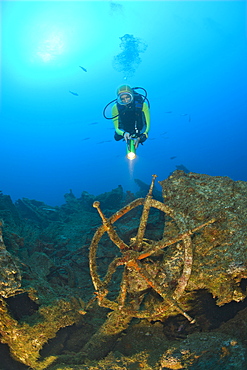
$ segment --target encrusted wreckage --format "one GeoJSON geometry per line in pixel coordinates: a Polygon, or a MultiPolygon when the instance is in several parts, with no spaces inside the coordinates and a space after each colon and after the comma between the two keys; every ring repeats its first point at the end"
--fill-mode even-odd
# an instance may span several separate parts
{"type": "Polygon", "coordinates": [[[3,241],[2,230],[2,224],[0,221],[0,264],[1,268],[0,273],[0,296],[6,298],[16,294],[21,286],[21,275],[20,270],[17,265],[10,253],[7,251],[3,241]]]}
{"type": "MultiPolygon", "coordinates": [[[[209,364],[208,369],[219,368],[244,370],[246,366],[247,307],[246,300],[247,254],[247,183],[239,181],[235,182],[228,178],[175,171],[170,177],[161,182],[163,202],[155,187],[155,174],[147,194],[140,189],[137,199],[128,193],[129,203],[120,188],[110,194],[111,201],[109,207],[105,196],[97,198],[83,194],[82,198],[77,200],[70,192],[66,207],[56,208],[56,217],[52,214],[52,223],[43,221],[44,204],[31,203],[31,212],[35,217],[35,222],[42,220],[43,229],[35,248],[31,248],[29,231],[28,255],[22,251],[13,256],[6,249],[2,237],[0,248],[6,268],[2,270],[0,331],[2,343],[7,343],[14,358],[36,370],[47,369],[83,369],[133,369],[142,367],[149,370],[174,369],[188,369],[209,364]],[[8,297],[21,295],[20,290],[37,304],[36,312],[24,321],[12,317],[8,307],[8,297]],[[89,271],[86,266],[85,248],[77,249],[79,234],[83,234],[86,244],[85,231],[91,229],[91,244],[89,250],[89,271]],[[52,233],[57,242],[45,244],[41,237],[52,233]],[[86,291],[82,289],[91,275],[93,286],[86,291]],[[97,213],[89,208],[90,202],[101,217],[102,225],[97,224],[97,213]],[[60,266],[54,266],[52,256],[60,257],[60,266]],[[113,199],[123,207],[113,212],[113,199]],[[63,234],[63,254],[55,245],[60,243],[63,234]],[[73,237],[66,239],[69,228],[73,237]],[[82,220],[86,220],[89,224],[85,227],[82,220]],[[224,313],[220,319],[219,309],[224,313]],[[62,327],[66,334],[59,333],[62,327]],[[44,251],[40,246],[48,246],[44,251]],[[82,299],[89,302],[84,305],[82,299]],[[241,332],[237,329],[241,324],[241,332]]],[[[24,249],[26,237],[24,230],[22,235],[5,234],[10,249],[17,250],[16,241],[21,240],[24,249]]],[[[25,219],[27,219],[29,201],[25,199],[25,219]]]]}
{"type": "Polygon", "coordinates": [[[192,323],[196,322],[176,303],[183,293],[186,287],[191,274],[193,259],[193,255],[191,235],[208,225],[214,223],[215,219],[209,220],[191,230],[186,230],[186,224],[182,216],[176,213],[176,211],[162,203],[152,198],[152,192],[156,175],[154,175],[149,191],[146,197],[135,200],[126,206],[108,219],[104,215],[100,209],[100,203],[96,201],[93,205],[98,211],[103,221],[103,225],[98,230],[93,239],[90,249],[90,271],[95,288],[99,305],[105,307],[118,311],[131,317],[144,318],[155,320],[162,317],[163,313],[167,310],[167,306],[173,307],[175,311],[181,313],[192,323]],[[161,283],[161,274],[165,275],[172,274],[172,271],[162,271],[161,263],[157,269],[153,260],[150,269],[150,264],[145,264],[146,259],[153,255],[157,255],[165,248],[181,241],[182,241],[184,250],[182,258],[183,262],[183,267],[181,275],[177,280],[174,292],[167,288],[167,284],[161,283]],[[178,226],[180,233],[172,238],[164,236],[160,241],[151,240],[144,238],[145,231],[147,226],[148,218],[151,206],[158,209],[168,215],[178,226]],[[116,257],[112,262],[103,281],[101,281],[97,273],[96,264],[96,256],[97,246],[104,232],[107,232],[112,242],[118,246],[122,253],[122,257],[116,257]],[[140,223],[136,237],[132,238],[128,246],[117,234],[112,225],[115,222],[125,214],[140,205],[144,206],[143,207],[140,223]],[[116,302],[113,302],[106,298],[108,292],[107,287],[117,267],[117,266],[125,265],[120,290],[121,290],[116,302]],[[147,288],[152,288],[162,297],[163,302],[154,306],[152,310],[148,309],[144,310],[139,309],[144,297],[144,294],[147,288]],[[128,302],[127,297],[130,289],[132,297],[136,292],[135,303],[133,308],[133,302],[128,302]],[[135,276],[134,283],[131,282],[135,276]]]}
{"type": "MultiPolygon", "coordinates": [[[[90,357],[89,348],[94,354],[99,352],[101,357],[107,352],[106,339],[117,334],[127,327],[133,317],[151,320],[161,320],[165,317],[179,313],[186,317],[191,324],[195,323],[195,319],[190,316],[182,307],[179,302],[183,302],[182,297],[191,276],[193,261],[193,245],[191,237],[197,233],[196,239],[201,239],[200,243],[205,245],[206,239],[212,239],[212,244],[208,245],[206,250],[202,251],[200,259],[221,242],[222,238],[222,233],[219,226],[222,221],[222,214],[218,214],[218,220],[210,213],[207,217],[205,213],[196,220],[196,213],[192,224],[190,223],[186,214],[178,210],[156,200],[152,198],[152,193],[156,176],[155,174],[146,198],[138,198],[107,219],[101,210],[99,201],[95,201],[93,205],[98,211],[103,222],[102,226],[96,232],[91,244],[89,257],[90,263],[90,271],[96,292],[95,292],[99,305],[110,309],[114,312],[86,346],[86,354],[90,357]],[[112,225],[128,212],[140,205],[144,206],[136,236],[131,238],[129,244],[125,243],[118,235],[112,225]],[[113,259],[103,279],[101,279],[97,271],[97,250],[100,240],[106,231],[110,239],[119,249],[122,255],[113,259]],[[165,213],[165,226],[161,240],[151,240],[144,237],[151,206],[165,213]],[[123,274],[119,293],[114,302],[107,297],[109,292],[108,286],[117,267],[124,265],[123,274]],[[145,297],[150,294],[150,288],[159,295],[155,298],[145,297]],[[168,247],[172,247],[168,253],[162,251],[168,247]],[[99,349],[103,342],[104,351],[99,349]],[[199,236],[201,231],[204,236],[199,236]]],[[[234,294],[231,298],[238,301],[244,299],[245,295],[236,287],[234,294]]],[[[188,307],[188,302],[191,298],[191,293],[186,292],[184,299],[184,305],[188,307]]],[[[232,244],[226,241],[221,247],[232,244]]],[[[232,265],[231,263],[226,271],[229,273],[232,265]]],[[[168,189],[164,187],[164,193],[168,189]]],[[[217,295],[219,301],[221,296],[217,295]]]]}

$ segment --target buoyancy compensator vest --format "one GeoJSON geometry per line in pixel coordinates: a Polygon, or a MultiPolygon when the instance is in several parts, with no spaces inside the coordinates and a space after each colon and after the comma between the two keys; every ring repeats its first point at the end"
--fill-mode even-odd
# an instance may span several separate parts
{"type": "Polygon", "coordinates": [[[139,136],[142,130],[145,123],[145,119],[143,111],[142,112],[144,99],[141,95],[135,92],[133,101],[129,104],[125,105],[122,105],[118,103],[116,103],[119,114],[118,118],[119,120],[119,128],[130,133],[132,135],[134,135],[139,136]]]}

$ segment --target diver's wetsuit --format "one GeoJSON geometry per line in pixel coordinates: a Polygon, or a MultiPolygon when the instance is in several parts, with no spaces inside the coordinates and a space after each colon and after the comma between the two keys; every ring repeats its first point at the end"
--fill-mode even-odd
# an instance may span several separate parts
{"type": "Polygon", "coordinates": [[[134,92],[134,98],[132,102],[126,105],[122,105],[117,102],[112,108],[112,117],[115,129],[115,133],[114,138],[118,141],[123,139],[125,131],[129,133],[135,137],[147,137],[150,127],[150,114],[148,105],[140,94],[134,92]]]}

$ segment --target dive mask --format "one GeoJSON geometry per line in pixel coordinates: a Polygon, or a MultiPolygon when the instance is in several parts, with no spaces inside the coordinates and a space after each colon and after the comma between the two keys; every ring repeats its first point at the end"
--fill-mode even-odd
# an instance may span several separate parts
{"type": "Polygon", "coordinates": [[[124,92],[120,94],[119,95],[117,99],[117,102],[121,105],[125,105],[130,104],[133,100],[133,95],[127,92],[124,92]]]}

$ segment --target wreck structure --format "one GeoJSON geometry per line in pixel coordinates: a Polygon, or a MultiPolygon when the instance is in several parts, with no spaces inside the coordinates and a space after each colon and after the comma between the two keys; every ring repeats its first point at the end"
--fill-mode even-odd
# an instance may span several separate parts
{"type": "Polygon", "coordinates": [[[82,369],[137,368],[141,366],[146,369],[195,369],[206,363],[215,368],[244,370],[246,366],[247,305],[246,300],[247,254],[247,183],[240,181],[234,181],[226,177],[216,177],[177,170],[166,179],[159,182],[163,193],[157,192],[154,174],[150,187],[139,181],[140,191],[135,195],[123,192],[120,187],[112,192],[96,198],[85,193],[77,200],[72,193],[67,195],[65,206],[52,210],[43,204],[25,201],[15,205],[15,219],[3,226],[3,235],[0,240],[0,262],[2,267],[0,280],[1,298],[1,316],[0,323],[1,343],[6,343],[13,358],[35,370],[48,369],[82,369]],[[33,313],[21,320],[13,316],[9,297],[17,297],[27,295],[30,304],[34,301],[37,305],[33,313]],[[32,237],[28,228],[19,222],[25,209],[25,223],[28,218],[32,219],[32,237]],[[78,247],[78,237],[84,234],[84,247],[78,247]],[[215,317],[220,311],[225,313],[217,321],[215,317]],[[53,236],[53,244],[47,239],[48,234],[53,236]],[[60,255],[59,267],[54,265],[54,260],[58,261],[60,255]],[[235,329],[241,324],[241,332],[235,329]],[[42,234],[38,233],[42,223],[42,234]],[[51,213],[49,223],[47,212],[51,213]]]}

